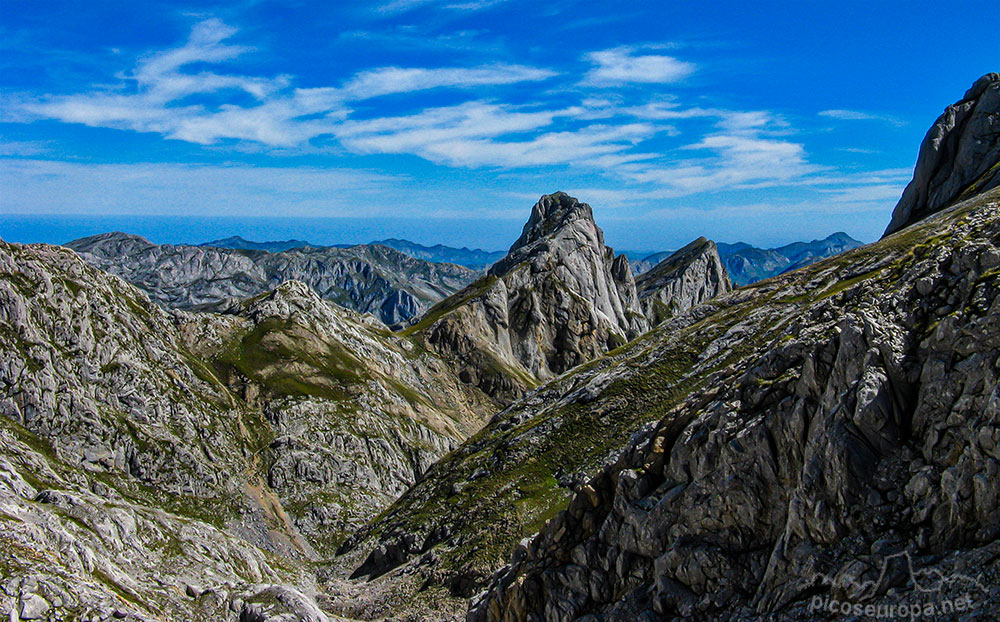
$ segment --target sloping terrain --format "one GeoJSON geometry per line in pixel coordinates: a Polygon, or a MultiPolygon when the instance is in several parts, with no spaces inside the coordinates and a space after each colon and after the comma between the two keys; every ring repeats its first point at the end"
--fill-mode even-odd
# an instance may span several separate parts
{"type": "Polygon", "coordinates": [[[566,374],[498,414],[484,430],[446,457],[375,522],[341,549],[352,555],[369,551],[355,574],[372,580],[373,588],[410,582],[445,585],[458,597],[475,593],[512,547],[546,523],[539,536],[516,552],[513,565],[498,576],[471,620],[574,620],[594,613],[600,619],[638,619],[639,614],[719,616],[807,605],[809,568],[824,572],[850,567],[862,575],[879,566],[873,554],[912,550],[921,563],[958,548],[989,545],[998,514],[989,431],[1000,414],[994,409],[996,378],[1000,209],[995,192],[884,241],[718,298],[669,321],[618,351],[566,374]]]}
{"type": "Polygon", "coordinates": [[[23,246],[0,243],[0,409],[0,564],[5,582],[1,606],[26,620],[56,610],[60,619],[109,619],[113,616],[152,620],[169,610],[172,620],[225,614],[234,598],[249,597],[273,583],[311,584],[309,579],[281,561],[308,558],[310,549],[286,520],[251,458],[267,448],[266,422],[255,412],[242,409],[211,371],[184,347],[168,316],[133,287],[87,266],[70,250],[42,245],[23,246]],[[207,584],[219,588],[204,599],[187,596],[187,584],[195,595],[207,584]]]}
{"type": "Polygon", "coordinates": [[[996,619],[995,594],[1000,577],[998,463],[994,438],[1000,428],[997,373],[1000,363],[1000,191],[993,191],[862,249],[724,297],[682,325],[657,330],[651,347],[633,346],[629,361],[589,375],[599,388],[587,407],[621,417],[624,409],[649,404],[660,420],[631,440],[620,459],[577,490],[564,511],[515,552],[512,565],[499,574],[469,620],[681,619],[730,620],[810,619],[811,596],[821,593],[837,602],[897,603],[913,597],[919,577],[937,576],[936,598],[959,598],[973,592],[978,608],[968,619],[996,619]],[[660,384],[644,382],[661,366],[673,367],[693,341],[702,343],[690,366],[660,384]]]}
{"type": "Polygon", "coordinates": [[[273,289],[285,281],[298,280],[307,284],[323,298],[355,311],[371,313],[389,325],[405,321],[419,314],[440,300],[470,284],[479,274],[461,266],[432,263],[416,259],[384,246],[301,248],[272,253],[265,250],[231,249],[206,246],[155,245],[140,237],[121,233],[110,233],[77,240],[66,245],[96,267],[121,277],[147,292],[154,301],[166,307],[184,309],[218,309],[237,299],[248,298],[273,289]]]}
{"type": "Polygon", "coordinates": [[[323,301],[303,283],[290,280],[272,292],[239,303],[224,315],[182,314],[182,329],[193,343],[203,342],[206,326],[227,326],[225,337],[203,349],[206,362],[220,379],[250,406],[263,410],[273,435],[267,455],[267,480],[298,528],[322,554],[331,554],[342,538],[365,522],[410,486],[435,461],[481,427],[484,417],[497,406],[475,389],[460,382],[442,360],[407,339],[397,339],[375,321],[323,301]]]}
{"type": "Polygon", "coordinates": [[[331,553],[343,538],[415,481],[427,467],[475,429],[496,405],[452,376],[446,364],[413,343],[395,337],[376,321],[325,302],[301,282],[287,282],[275,291],[231,306],[227,315],[162,310],[137,288],[85,264],[74,252],[57,246],[0,244],[0,495],[3,581],[0,610],[35,615],[107,619],[116,613],[139,619],[228,619],[259,610],[298,611],[306,619],[327,619],[317,608],[310,561],[331,553]]]}

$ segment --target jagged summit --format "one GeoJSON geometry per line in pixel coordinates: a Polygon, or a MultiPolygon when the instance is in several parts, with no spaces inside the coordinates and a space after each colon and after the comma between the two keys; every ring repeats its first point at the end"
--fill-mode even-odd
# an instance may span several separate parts
{"type": "Polygon", "coordinates": [[[949,106],[930,128],[921,145],[912,181],[908,184],[894,211],[885,235],[890,234],[960,201],[1000,186],[1000,73],[989,73],[978,79],[961,100],[949,106]]]}
{"type": "Polygon", "coordinates": [[[626,257],[615,257],[594,221],[591,207],[562,192],[544,196],[536,203],[519,239],[513,244],[509,253],[494,265],[484,277],[433,308],[410,329],[421,332],[434,349],[457,362],[461,378],[503,401],[519,396],[530,387],[611,350],[649,328],[638,304],[634,281],[626,257]]]}
{"type": "Polygon", "coordinates": [[[506,257],[497,262],[490,270],[490,274],[502,275],[534,254],[548,250],[553,245],[546,243],[558,239],[581,238],[601,253],[605,252],[603,232],[595,223],[591,206],[563,192],[557,192],[542,196],[534,206],[520,236],[512,245],[506,257]]]}
{"type": "Polygon", "coordinates": [[[636,286],[643,313],[654,326],[701,303],[731,290],[731,281],[714,242],[704,237],[699,237],[663,260],[653,268],[636,278],[636,286]]]}
{"type": "Polygon", "coordinates": [[[543,195],[533,207],[529,219],[526,223],[520,237],[511,247],[512,252],[541,238],[568,224],[571,220],[584,219],[594,222],[592,207],[588,204],[582,203],[577,199],[561,191],[547,195],[543,195]]]}

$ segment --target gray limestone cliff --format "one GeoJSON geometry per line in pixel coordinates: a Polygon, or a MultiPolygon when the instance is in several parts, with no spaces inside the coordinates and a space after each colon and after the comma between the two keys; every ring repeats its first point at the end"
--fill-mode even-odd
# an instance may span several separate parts
{"type": "Polygon", "coordinates": [[[305,284],[292,281],[260,296],[230,305],[225,315],[164,310],[127,282],[89,266],[69,249],[44,245],[0,244],[0,564],[0,612],[25,618],[158,620],[165,610],[175,619],[251,619],[254,611],[294,611],[297,619],[328,620],[316,603],[318,585],[307,564],[333,552],[341,540],[416,481],[428,467],[476,429],[495,404],[453,376],[445,362],[410,341],[396,338],[376,320],[323,301],[305,284]]]}
{"type": "Polygon", "coordinates": [[[591,208],[562,192],[544,196],[536,203],[519,239],[515,242],[506,256],[491,267],[485,277],[433,308],[409,330],[420,332],[431,346],[445,356],[456,360],[463,379],[492,395],[508,399],[521,395],[525,390],[623,344],[649,327],[640,309],[634,281],[625,256],[617,256],[604,243],[603,233],[594,221],[591,208]]]}
{"type": "Polygon", "coordinates": [[[908,185],[893,212],[892,219],[886,230],[886,236],[961,200],[993,188],[1000,186],[1000,73],[991,73],[983,76],[969,89],[961,100],[947,107],[942,115],[932,125],[921,145],[912,181],[908,185]]]}
{"type": "Polygon", "coordinates": [[[705,301],[730,291],[732,287],[727,271],[721,260],[715,243],[702,236],[664,259],[651,269],[636,278],[636,286],[641,307],[648,320],[654,326],[705,301]]]}
{"type": "Polygon", "coordinates": [[[977,605],[962,620],[996,619],[1000,589],[1000,455],[996,441],[1000,428],[1000,340],[1000,189],[960,203],[881,242],[732,293],[671,322],[655,333],[655,343],[632,349],[625,362],[600,366],[574,385],[592,386],[586,408],[614,419],[656,403],[659,421],[641,428],[613,463],[577,485],[567,504],[536,535],[517,546],[510,564],[495,576],[468,616],[468,621],[673,620],[815,620],[814,598],[886,607],[917,598],[938,602],[971,596],[977,605]],[[643,382],[662,368],[677,370],[656,383],[643,382]],[[692,344],[698,354],[678,370],[677,363],[692,344]],[[619,386],[636,385],[624,401],[619,386]]]}

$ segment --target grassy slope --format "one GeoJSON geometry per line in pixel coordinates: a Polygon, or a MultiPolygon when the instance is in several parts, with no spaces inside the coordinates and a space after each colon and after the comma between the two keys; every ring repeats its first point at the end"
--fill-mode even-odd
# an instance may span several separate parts
{"type": "Polygon", "coordinates": [[[444,528],[451,535],[433,536],[427,541],[444,540],[431,581],[449,584],[465,596],[476,589],[478,583],[505,562],[512,546],[564,507],[570,491],[558,483],[579,473],[591,475],[644,424],[656,421],[698,389],[710,389],[716,373],[733,365],[749,365],[749,356],[779,346],[790,323],[815,302],[839,296],[838,304],[848,306],[854,289],[890,287],[905,266],[932,253],[939,244],[953,241],[938,233],[941,219],[952,222],[967,218],[984,203],[1000,197],[998,190],[881,241],[819,262],[804,269],[743,288],[664,325],[604,357],[577,368],[539,389],[538,393],[498,414],[486,428],[436,464],[425,478],[376,519],[357,539],[364,550],[372,541],[393,542],[400,534],[415,533],[421,538],[444,528]],[[720,352],[706,353],[707,345],[740,326],[746,334],[720,352]],[[614,375],[593,400],[573,394],[588,382],[599,382],[602,374],[614,375]]]}

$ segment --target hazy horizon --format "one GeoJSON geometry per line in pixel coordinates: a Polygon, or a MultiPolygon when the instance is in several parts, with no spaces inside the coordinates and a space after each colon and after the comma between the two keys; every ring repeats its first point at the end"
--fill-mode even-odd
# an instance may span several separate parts
{"type": "MultiPolygon", "coordinates": [[[[492,252],[506,252],[520,234],[523,223],[511,219],[479,222],[494,232],[488,240],[506,239],[506,242],[474,244],[464,243],[467,220],[431,221],[417,219],[317,218],[160,216],[156,215],[93,215],[65,214],[49,216],[0,214],[0,240],[17,243],[44,243],[60,245],[85,237],[118,231],[140,236],[156,244],[200,244],[235,236],[254,242],[269,242],[295,239],[319,245],[362,244],[394,238],[429,246],[437,244],[457,248],[477,249],[492,252]]],[[[628,228],[616,227],[613,222],[611,229],[602,226],[607,244],[619,253],[642,254],[676,250],[699,236],[654,246],[630,245],[628,228]]],[[[845,232],[861,242],[868,243],[874,240],[860,238],[841,229],[817,236],[798,238],[776,236],[767,240],[709,238],[718,243],[747,243],[760,248],[774,248],[795,242],[806,242],[822,239],[839,232],[845,232]]]]}

